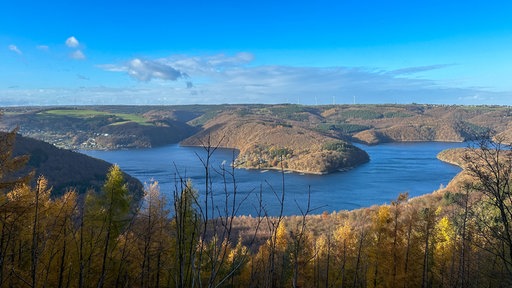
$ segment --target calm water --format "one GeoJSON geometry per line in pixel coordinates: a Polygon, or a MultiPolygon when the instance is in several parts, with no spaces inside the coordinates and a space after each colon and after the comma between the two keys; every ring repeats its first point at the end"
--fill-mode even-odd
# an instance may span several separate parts
{"type": "MultiPolygon", "coordinates": [[[[373,146],[360,145],[370,156],[370,162],[345,172],[340,172],[327,175],[302,175],[295,173],[284,173],[285,197],[284,213],[289,215],[300,213],[300,208],[305,210],[310,190],[311,207],[316,208],[315,213],[321,213],[322,211],[347,210],[379,204],[389,203],[397,197],[400,192],[408,192],[412,196],[429,193],[448,183],[460,170],[459,168],[442,162],[436,159],[436,154],[445,149],[457,147],[466,147],[464,143],[419,142],[421,143],[396,143],[373,146]]],[[[153,179],[159,181],[162,193],[172,195],[177,174],[191,180],[200,194],[204,194],[204,169],[198,157],[204,157],[206,154],[202,148],[181,147],[177,144],[158,148],[114,151],[81,151],[85,154],[117,164],[126,172],[144,182],[149,182],[153,179]]],[[[274,192],[280,195],[282,190],[283,176],[280,172],[237,169],[235,173],[238,194],[237,199],[248,198],[242,204],[239,214],[255,214],[260,192],[263,197],[263,202],[269,214],[276,215],[280,209],[274,192]]],[[[224,162],[227,170],[233,158],[233,150],[219,149],[213,154],[212,167],[219,171],[224,162]]],[[[213,192],[218,195],[214,205],[223,205],[225,192],[220,173],[213,173],[213,192]]],[[[232,192],[233,184],[230,180],[228,191],[232,192]]]]}

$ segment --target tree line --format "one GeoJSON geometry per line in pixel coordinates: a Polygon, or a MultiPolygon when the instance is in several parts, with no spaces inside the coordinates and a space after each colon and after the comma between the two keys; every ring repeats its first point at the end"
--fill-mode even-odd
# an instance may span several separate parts
{"type": "MultiPolygon", "coordinates": [[[[300,215],[285,217],[282,211],[272,216],[267,213],[265,203],[253,203],[257,213],[251,217],[238,217],[238,208],[248,198],[237,193],[235,167],[211,167],[210,159],[217,147],[208,142],[203,145],[205,155],[199,155],[204,167],[205,183],[193,183],[178,173],[171,193],[160,193],[157,183],[146,185],[144,201],[133,203],[119,166],[111,166],[101,191],[90,191],[82,196],[72,189],[62,196],[54,197],[46,180],[41,176],[30,183],[31,175],[15,174],[29,157],[12,155],[16,130],[0,136],[0,287],[408,287],[510,287],[512,283],[512,203],[510,181],[512,170],[512,154],[509,147],[497,142],[483,140],[477,146],[468,148],[464,154],[466,178],[455,187],[414,199],[403,193],[388,205],[316,215],[317,210],[308,203],[299,204],[300,215]],[[224,191],[213,191],[212,173],[222,175],[224,191]],[[218,203],[218,193],[223,195],[224,203],[218,203]]],[[[287,205],[284,177],[282,187],[260,187],[254,194],[270,189],[281,208],[287,205]]]]}

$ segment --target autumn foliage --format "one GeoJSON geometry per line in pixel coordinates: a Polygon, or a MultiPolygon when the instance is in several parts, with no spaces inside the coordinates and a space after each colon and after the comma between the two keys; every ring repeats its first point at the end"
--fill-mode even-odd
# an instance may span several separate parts
{"type": "MultiPolygon", "coordinates": [[[[467,150],[463,159],[466,169],[455,184],[426,196],[410,199],[407,194],[399,194],[390,204],[351,211],[316,214],[314,208],[305,203],[299,207],[301,216],[268,215],[261,202],[257,216],[237,216],[236,205],[244,199],[237,199],[236,184],[225,186],[225,191],[214,191],[210,181],[209,158],[216,148],[206,147],[203,160],[206,178],[205,183],[196,183],[177,177],[172,193],[160,193],[157,183],[146,185],[144,202],[134,205],[120,169],[116,165],[111,168],[101,191],[91,191],[83,197],[71,190],[59,197],[53,197],[45,179],[41,177],[32,186],[21,180],[0,195],[0,287],[503,287],[512,285],[512,245],[510,227],[511,190],[509,185],[511,168],[510,151],[501,146],[479,146],[467,150]],[[225,203],[209,204],[213,193],[226,193],[225,203]]],[[[2,177],[17,169],[19,165],[5,166],[18,160],[10,158],[8,145],[3,148],[2,177]]],[[[274,190],[278,203],[287,206],[284,188],[274,190]]],[[[234,183],[234,170],[221,170],[225,183],[234,183]]],[[[13,182],[8,178],[0,178],[3,184],[13,182]]],[[[290,152],[279,149],[276,155],[290,152]]]]}

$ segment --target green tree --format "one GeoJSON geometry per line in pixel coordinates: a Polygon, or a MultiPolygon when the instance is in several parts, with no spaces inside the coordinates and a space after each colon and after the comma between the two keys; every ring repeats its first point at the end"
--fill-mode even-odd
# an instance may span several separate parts
{"type": "Polygon", "coordinates": [[[118,165],[113,165],[109,170],[106,181],[103,187],[103,193],[96,197],[96,214],[105,229],[104,242],[101,264],[100,276],[97,287],[104,287],[105,279],[109,257],[113,250],[116,238],[121,234],[123,227],[129,222],[130,199],[129,192],[122,172],[118,165]]]}

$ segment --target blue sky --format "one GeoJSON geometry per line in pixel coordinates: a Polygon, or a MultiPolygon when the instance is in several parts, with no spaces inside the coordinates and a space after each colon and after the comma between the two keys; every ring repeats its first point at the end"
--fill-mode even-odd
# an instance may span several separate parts
{"type": "Polygon", "coordinates": [[[402,103],[485,104],[512,105],[512,1],[367,1],[361,0],[311,1],[36,1],[17,0],[0,2],[0,105],[151,104],[291,103],[310,104],[354,103],[402,103]]]}

